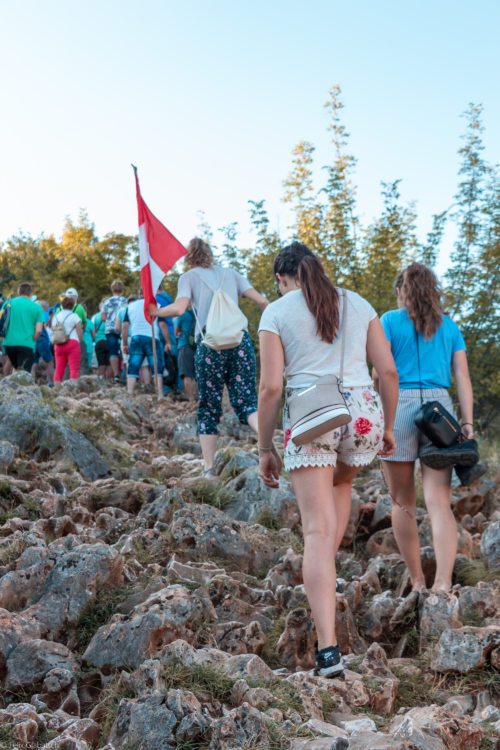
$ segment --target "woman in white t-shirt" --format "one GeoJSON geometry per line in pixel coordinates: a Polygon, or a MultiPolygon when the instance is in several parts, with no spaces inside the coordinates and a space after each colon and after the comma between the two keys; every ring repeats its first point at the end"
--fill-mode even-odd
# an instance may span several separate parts
{"type": "Polygon", "coordinates": [[[63,380],[67,365],[69,368],[70,379],[78,379],[80,376],[80,369],[81,351],[80,344],[83,334],[81,320],[77,314],[73,312],[74,302],[74,297],[64,297],[61,304],[61,310],[52,316],[51,325],[53,335],[56,328],[63,328],[68,339],[63,343],[54,342],[55,364],[54,384],[58,384],[63,380]]]}
{"type": "MultiPolygon", "coordinates": [[[[377,454],[387,456],[395,450],[393,425],[398,393],[398,378],[391,351],[376,313],[369,303],[354,292],[346,291],[345,300],[347,307],[343,391],[353,421],[343,427],[325,434],[306,445],[298,446],[291,441],[291,427],[287,403],[284,410],[284,466],[290,472],[301,515],[304,538],[303,579],[317,632],[316,672],[323,676],[334,676],[343,670],[335,629],[336,583],[335,556],[345,532],[350,515],[352,480],[361,469],[373,461],[377,454]],[[375,366],[380,377],[380,398],[374,389],[367,365],[367,359],[375,366]]],[[[274,269],[282,297],[268,306],[262,316],[259,328],[261,371],[258,412],[260,465],[261,475],[267,485],[277,487],[282,463],[273,448],[272,442],[283,390],[283,374],[287,379],[287,398],[294,391],[309,388],[321,375],[340,374],[340,339],[338,335],[343,312],[339,292],[327,277],[319,260],[307,247],[298,242],[294,242],[279,253],[274,262],[274,269]]]]}
{"type": "Polygon", "coordinates": [[[203,340],[203,330],[207,323],[208,315],[215,291],[221,288],[237,305],[240,297],[246,297],[263,309],[268,305],[267,300],[255,290],[247,279],[235,270],[215,265],[213,255],[209,245],[201,238],[193,238],[188,245],[185,260],[190,269],[179,277],[176,301],[162,309],[150,304],[148,311],[150,315],[161,317],[173,317],[182,315],[191,305],[196,312],[196,337],[195,372],[199,395],[198,412],[198,431],[205,467],[205,477],[213,478],[213,463],[216,450],[218,427],[222,414],[222,401],[224,385],[227,387],[231,404],[240,422],[257,431],[256,363],[254,350],[248,331],[244,330],[241,342],[238,346],[219,351],[208,347],[203,340]]]}

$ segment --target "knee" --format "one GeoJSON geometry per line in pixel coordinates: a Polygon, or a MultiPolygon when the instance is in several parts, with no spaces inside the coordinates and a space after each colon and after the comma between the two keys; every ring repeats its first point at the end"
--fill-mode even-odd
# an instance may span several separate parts
{"type": "Polygon", "coordinates": [[[325,543],[329,544],[336,539],[336,525],[332,522],[327,522],[323,524],[313,524],[308,528],[303,530],[304,541],[314,544],[324,545],[325,543]]]}

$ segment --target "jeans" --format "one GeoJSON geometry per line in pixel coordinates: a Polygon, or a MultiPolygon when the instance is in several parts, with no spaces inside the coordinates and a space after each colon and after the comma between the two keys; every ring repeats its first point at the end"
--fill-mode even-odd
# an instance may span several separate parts
{"type": "Polygon", "coordinates": [[[54,382],[62,382],[66,368],[69,365],[70,379],[78,379],[80,375],[80,365],[81,355],[80,342],[70,338],[65,344],[56,344],[54,348],[55,350],[55,361],[56,365],[55,369],[54,382]]]}
{"type": "MultiPolygon", "coordinates": [[[[152,337],[143,335],[132,336],[129,347],[129,354],[128,369],[127,373],[128,377],[132,377],[137,378],[144,359],[146,358],[152,374],[154,371],[153,343],[152,337]]],[[[158,374],[161,375],[163,371],[161,353],[161,343],[156,339],[156,347],[158,374]]]]}

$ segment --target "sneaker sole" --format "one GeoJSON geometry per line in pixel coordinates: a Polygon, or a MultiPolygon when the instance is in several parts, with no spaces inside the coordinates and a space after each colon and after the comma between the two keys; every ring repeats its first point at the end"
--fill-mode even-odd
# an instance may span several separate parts
{"type": "Polygon", "coordinates": [[[457,464],[465,467],[472,466],[478,461],[478,454],[472,451],[468,452],[458,451],[448,452],[444,455],[439,453],[425,454],[421,455],[420,458],[421,462],[430,467],[437,469],[446,468],[457,464]]]}
{"type": "Polygon", "coordinates": [[[343,674],[344,670],[344,665],[341,663],[328,667],[314,670],[315,675],[327,678],[332,678],[339,675],[343,674]]]}

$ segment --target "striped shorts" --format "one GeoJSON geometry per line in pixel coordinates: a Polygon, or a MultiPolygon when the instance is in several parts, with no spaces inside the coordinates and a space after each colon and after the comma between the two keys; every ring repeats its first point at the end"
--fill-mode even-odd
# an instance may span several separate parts
{"type": "MultiPolygon", "coordinates": [[[[393,455],[381,460],[392,462],[408,462],[417,460],[423,447],[430,445],[430,441],[417,427],[414,420],[421,406],[420,389],[400,389],[396,414],[394,430],[396,443],[396,450],[393,455]]],[[[435,388],[431,389],[422,389],[423,402],[434,400],[438,401],[452,414],[456,416],[448,391],[444,388],[435,388]]]]}

